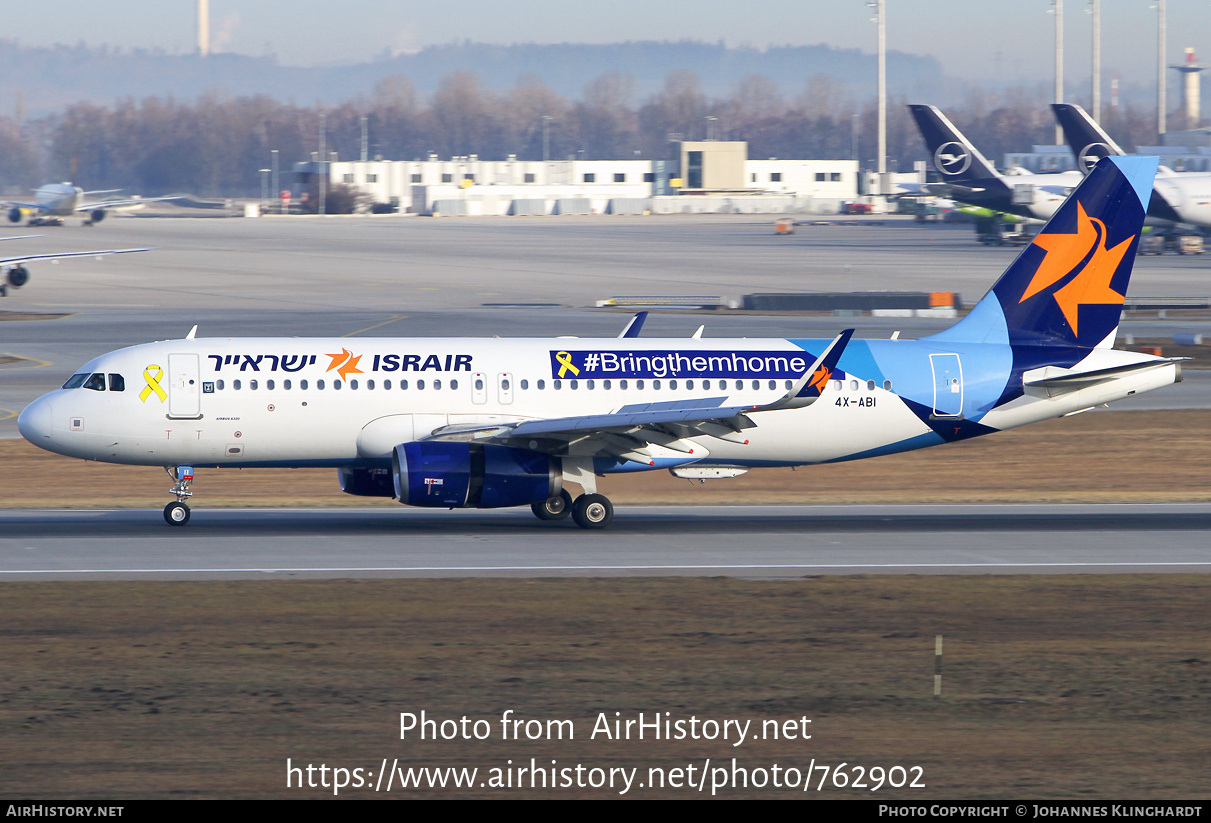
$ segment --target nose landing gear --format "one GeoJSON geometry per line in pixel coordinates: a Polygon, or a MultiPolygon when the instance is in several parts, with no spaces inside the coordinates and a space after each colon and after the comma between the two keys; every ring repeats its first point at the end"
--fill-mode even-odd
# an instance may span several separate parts
{"type": "Polygon", "coordinates": [[[163,512],[164,518],[169,525],[178,526],[184,526],[190,520],[190,509],[185,502],[192,494],[189,488],[194,479],[193,467],[183,466],[170,467],[166,465],[165,470],[174,481],[174,486],[170,489],[170,493],[175,495],[177,500],[166,505],[163,512]]]}

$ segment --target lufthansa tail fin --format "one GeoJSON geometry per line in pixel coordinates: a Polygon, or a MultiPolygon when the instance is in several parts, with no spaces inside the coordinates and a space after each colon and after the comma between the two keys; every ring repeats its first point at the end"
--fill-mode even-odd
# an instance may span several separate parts
{"type": "Polygon", "coordinates": [[[1126,154],[1081,107],[1076,105],[1053,103],[1052,107],[1054,114],[1073,153],[1078,167],[1083,174],[1088,175],[1100,159],[1107,156],[1122,156],[1126,154]]]}
{"type": "Polygon", "coordinates": [[[1083,349],[1112,346],[1116,333],[1158,161],[1156,157],[1105,157],[1069,196],[1030,245],[1025,248],[988,293],[961,322],[932,338],[941,341],[992,343],[1059,346],[1083,349]]]}
{"type": "Polygon", "coordinates": [[[1001,178],[995,169],[934,105],[911,104],[909,107],[931,156],[933,166],[941,175],[944,182],[960,186],[973,181],[987,181],[1001,178]]]}

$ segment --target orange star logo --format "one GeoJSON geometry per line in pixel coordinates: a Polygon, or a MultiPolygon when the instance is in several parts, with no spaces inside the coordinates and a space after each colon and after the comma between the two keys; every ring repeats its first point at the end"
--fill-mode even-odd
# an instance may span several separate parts
{"type": "Polygon", "coordinates": [[[1038,235],[1032,243],[1047,252],[1019,302],[1022,302],[1057,283],[1070,274],[1076,273],[1068,283],[1055,291],[1053,296],[1075,334],[1078,334],[1078,312],[1081,305],[1122,305],[1125,297],[1111,288],[1110,283],[1134,237],[1130,237],[1110,249],[1106,249],[1106,227],[1102,221],[1087,215],[1079,200],[1077,206],[1078,213],[1077,230],[1074,234],[1047,233],[1038,235]]]}
{"type": "Polygon", "coordinates": [[[831,370],[824,366],[822,366],[814,372],[808,384],[811,387],[816,388],[819,393],[823,392],[827,384],[827,382],[831,374],[831,370]]]}
{"type": "Polygon", "coordinates": [[[355,356],[347,349],[342,349],[342,352],[338,354],[325,354],[332,359],[330,365],[326,371],[337,370],[341,378],[347,380],[350,373],[359,374],[363,373],[357,366],[361,358],[361,355],[355,356]]]}

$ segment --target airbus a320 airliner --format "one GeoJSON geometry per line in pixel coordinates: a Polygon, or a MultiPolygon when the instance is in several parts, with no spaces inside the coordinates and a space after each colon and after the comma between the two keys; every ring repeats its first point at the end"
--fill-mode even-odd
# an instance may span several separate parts
{"type": "Polygon", "coordinates": [[[855,340],[849,330],[832,339],[649,339],[637,337],[639,322],[615,339],[382,338],[365,340],[274,338],[184,339],[135,346],[98,357],[19,415],[22,436],[43,449],[82,459],[166,467],[175,482],[164,515],[170,525],[187,523],[194,467],[335,467],[345,493],[391,497],[413,506],[490,508],[528,505],[544,521],[572,516],[582,528],[603,528],[613,519],[612,503],[595,489],[600,474],[668,468],[679,477],[729,477],[754,468],[852,460],[942,444],[1082,411],[1181,380],[1177,360],[1112,349],[1156,167],[1156,158],[1104,158],[970,313],[947,331],[917,340],[855,340]],[[568,484],[583,490],[573,500],[568,484]]]}

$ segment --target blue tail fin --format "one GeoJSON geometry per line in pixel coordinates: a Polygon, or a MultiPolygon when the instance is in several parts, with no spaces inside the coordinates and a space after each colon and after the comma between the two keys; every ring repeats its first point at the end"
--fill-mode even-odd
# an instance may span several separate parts
{"type": "Polygon", "coordinates": [[[1058,346],[1086,349],[1113,345],[1157,166],[1157,157],[1109,157],[1102,159],[1060,207],[1032,243],[1017,258],[970,314],[954,327],[934,336],[935,340],[1058,346]]]}

